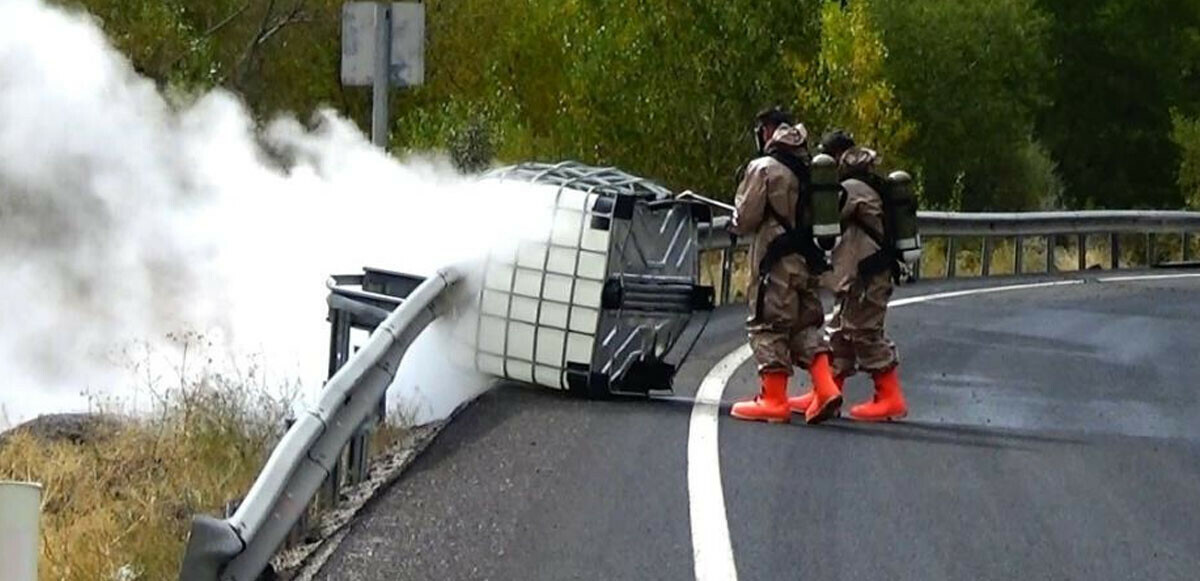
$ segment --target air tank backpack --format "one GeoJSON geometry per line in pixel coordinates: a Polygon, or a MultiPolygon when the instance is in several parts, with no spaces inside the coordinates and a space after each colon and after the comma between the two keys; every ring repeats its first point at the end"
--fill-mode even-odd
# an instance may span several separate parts
{"type": "Polygon", "coordinates": [[[856,218],[855,223],[880,247],[879,251],[861,261],[858,266],[859,278],[866,279],[879,273],[890,271],[893,281],[898,284],[910,276],[912,265],[919,261],[921,254],[921,244],[917,219],[918,202],[912,187],[912,178],[906,171],[894,171],[886,179],[872,173],[852,177],[862,180],[879,194],[883,202],[884,216],[884,232],[879,232],[869,225],[856,218]]]}

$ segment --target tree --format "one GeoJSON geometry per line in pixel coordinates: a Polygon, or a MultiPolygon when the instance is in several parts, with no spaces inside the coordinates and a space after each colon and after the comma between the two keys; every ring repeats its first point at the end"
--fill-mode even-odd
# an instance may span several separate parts
{"type": "Polygon", "coordinates": [[[1183,114],[1195,115],[1200,85],[1197,69],[1200,53],[1200,4],[1194,0],[1041,0],[1054,19],[1052,49],[1058,72],[1052,91],[1053,103],[1041,116],[1039,129],[1061,166],[1066,185],[1065,199],[1070,206],[1123,208],[1152,207],[1175,208],[1184,204],[1176,179],[1180,162],[1178,145],[1171,140],[1173,124],[1171,108],[1180,108],[1183,114]]]}
{"type": "Polygon", "coordinates": [[[1172,113],[1173,123],[1172,139],[1180,151],[1180,162],[1177,182],[1187,206],[1192,209],[1200,210],[1200,119],[1188,118],[1176,111],[1172,113]]]}
{"type": "Polygon", "coordinates": [[[1046,48],[1050,19],[1030,0],[875,0],[871,5],[889,53],[886,70],[906,115],[919,129],[904,152],[920,169],[926,199],[938,206],[964,210],[1022,209],[1040,206],[1045,193],[1034,190],[1027,161],[1036,159],[1037,143],[1033,136],[1035,115],[1046,104],[1045,87],[1050,71],[1046,48]]]}
{"type": "Polygon", "coordinates": [[[837,127],[848,130],[858,142],[880,151],[889,165],[896,167],[906,164],[899,158],[915,134],[915,125],[905,120],[892,85],[885,77],[885,68],[888,52],[873,22],[868,1],[860,0],[844,8],[839,2],[825,2],[821,15],[821,48],[814,61],[797,55],[792,57],[800,106],[811,129],[820,132],[837,127]]]}
{"type": "Polygon", "coordinates": [[[323,104],[334,105],[351,114],[364,110],[347,99],[338,80],[341,2],[331,0],[214,0],[203,2],[184,0],[75,0],[69,3],[93,14],[119,49],[130,58],[136,71],[160,84],[184,92],[198,92],[221,86],[240,94],[255,113],[265,117],[283,111],[305,112],[323,104]]]}

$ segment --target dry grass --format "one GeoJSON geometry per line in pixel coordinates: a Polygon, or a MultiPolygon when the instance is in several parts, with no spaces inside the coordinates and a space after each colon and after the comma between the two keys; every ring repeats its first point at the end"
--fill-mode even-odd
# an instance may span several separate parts
{"type": "Polygon", "coordinates": [[[208,382],[190,386],[172,398],[155,418],[128,421],[107,436],[86,443],[42,442],[27,434],[16,434],[0,451],[0,478],[41,482],[44,486],[41,578],[54,580],[163,579],[175,578],[191,516],[196,513],[220,513],[226,501],[247,491],[277,436],[284,409],[273,402],[252,401],[248,393],[228,384],[208,382]]]}
{"type": "MultiPolygon", "coordinates": [[[[956,276],[965,278],[982,276],[983,238],[959,238],[955,255],[956,276]]],[[[944,278],[947,274],[947,238],[925,239],[921,262],[921,277],[925,279],[944,278]]],[[[1015,274],[1016,243],[1014,238],[992,238],[991,276],[1015,274]]],[[[1120,268],[1146,267],[1147,238],[1142,234],[1120,235],[1118,242],[1121,251],[1120,268]]],[[[1048,238],[1044,237],[1026,237],[1022,247],[1023,274],[1045,272],[1046,267],[1048,238]]],[[[1086,237],[1086,269],[1111,269],[1111,244],[1108,235],[1086,237]]],[[[1077,238],[1070,236],[1056,238],[1055,269],[1061,272],[1077,271],[1079,267],[1079,246],[1077,238]]],[[[1156,235],[1153,252],[1153,261],[1157,263],[1182,260],[1184,256],[1182,235],[1156,235]]],[[[722,296],[721,274],[722,251],[708,251],[701,255],[701,284],[714,286],[718,299],[722,296]]],[[[745,251],[735,252],[731,302],[745,302],[750,270],[745,251]]],[[[1191,247],[1190,257],[1200,258],[1200,235],[1192,235],[1188,242],[1191,247]]]]}
{"type": "MultiPolygon", "coordinates": [[[[955,254],[956,277],[982,276],[983,238],[959,238],[955,254]]],[[[946,275],[947,253],[945,237],[925,240],[921,266],[923,278],[941,278],[946,275]]],[[[1085,269],[1110,269],[1112,265],[1112,251],[1110,239],[1107,235],[1085,237],[1085,269]]],[[[1147,238],[1142,235],[1119,235],[1118,244],[1121,252],[1120,268],[1146,267],[1147,238]]],[[[994,238],[990,269],[992,275],[1014,274],[1016,244],[1014,238],[994,238]]],[[[1055,238],[1055,271],[1070,272],[1079,270],[1080,244],[1075,236],[1055,238]]],[[[1023,242],[1023,273],[1045,272],[1048,239],[1044,237],[1028,237],[1023,242]]],[[[1153,250],[1153,263],[1183,260],[1182,235],[1156,235],[1153,250]]],[[[1191,256],[1200,256],[1200,237],[1193,237],[1188,241],[1192,248],[1191,256]]]]}
{"type": "MultiPolygon", "coordinates": [[[[720,304],[720,298],[723,294],[722,279],[721,275],[723,255],[723,251],[710,251],[700,254],[700,284],[714,286],[718,304],[720,304]]],[[[734,253],[733,270],[731,277],[731,303],[746,302],[746,291],[749,285],[751,271],[746,250],[739,250],[734,253]]]]}
{"type": "Polygon", "coordinates": [[[44,485],[41,579],[90,581],[176,578],[191,516],[196,513],[222,514],[225,502],[246,492],[278,437],[289,406],[285,401],[266,397],[251,373],[244,381],[203,373],[157,395],[159,403],[153,413],[124,421],[104,435],[81,443],[40,441],[26,433],[15,433],[0,449],[0,478],[39,482],[44,485]]]}
{"type": "MultiPolygon", "coordinates": [[[[191,374],[186,367],[189,349],[193,360],[212,362],[202,352],[204,337],[190,334],[174,338],[182,343],[184,357],[176,372],[182,379],[169,389],[147,388],[158,401],[152,413],[131,417],[116,406],[97,403],[97,413],[125,418],[97,437],[81,442],[40,440],[21,431],[10,434],[0,446],[0,480],[34,481],[43,484],[42,550],[39,569],[41,579],[75,581],[117,580],[121,581],[176,579],[192,515],[199,513],[222,515],[227,502],[246,493],[281,434],[294,397],[271,397],[281,389],[268,389],[254,365],[232,378],[203,369],[191,374]]],[[[413,414],[400,409],[375,429],[371,437],[370,453],[374,457],[406,439],[413,414]]]]}

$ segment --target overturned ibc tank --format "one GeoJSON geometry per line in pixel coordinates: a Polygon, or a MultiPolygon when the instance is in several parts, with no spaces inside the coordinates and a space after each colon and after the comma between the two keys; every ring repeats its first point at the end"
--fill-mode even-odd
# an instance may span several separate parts
{"type": "Polygon", "coordinates": [[[475,365],[479,371],[498,377],[599,398],[611,394],[644,394],[652,390],[670,389],[673,376],[703,330],[703,321],[693,326],[695,316],[713,310],[713,289],[699,284],[699,225],[711,221],[710,207],[676,198],[662,186],[611,168],[599,168],[568,162],[553,165],[532,163],[503,168],[485,175],[483,179],[524,181],[553,189],[554,218],[549,232],[525,237],[516,248],[489,254],[479,295],[479,318],[474,339],[475,365]]]}
{"type": "MultiPolygon", "coordinates": [[[[456,336],[477,370],[490,376],[593,397],[669,390],[676,371],[699,338],[713,308],[713,288],[699,284],[700,225],[711,223],[711,208],[704,204],[675,198],[670,191],[650,181],[613,169],[566,162],[557,164],[530,163],[499,169],[482,176],[482,180],[525,182],[533,187],[520,190],[544,204],[551,219],[544,232],[524,232],[519,243],[488,251],[473,307],[458,316],[473,317],[456,336]]],[[[349,359],[351,329],[371,331],[424,280],[417,276],[369,268],[361,275],[332,276],[328,285],[331,329],[330,376],[349,359]]]]}

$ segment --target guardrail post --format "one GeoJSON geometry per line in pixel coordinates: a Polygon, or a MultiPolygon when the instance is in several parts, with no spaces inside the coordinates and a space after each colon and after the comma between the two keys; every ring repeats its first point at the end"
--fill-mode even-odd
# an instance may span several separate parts
{"type": "Polygon", "coordinates": [[[952,279],[956,277],[957,238],[953,236],[949,236],[947,242],[947,257],[946,276],[948,279],[952,279]]]}
{"type": "Polygon", "coordinates": [[[352,440],[349,447],[349,455],[347,471],[347,478],[348,484],[353,485],[360,483],[366,480],[366,476],[369,451],[369,428],[367,424],[364,424],[352,440]]]}
{"type": "Polygon", "coordinates": [[[1110,262],[1112,270],[1119,270],[1120,268],[1121,249],[1120,242],[1120,236],[1118,233],[1114,232],[1109,234],[1110,238],[1110,262]]]}
{"type": "Polygon", "coordinates": [[[0,526],[0,563],[4,563],[4,579],[12,581],[37,581],[40,533],[41,485],[21,482],[0,482],[0,526]]]}
{"type": "Polygon", "coordinates": [[[1014,271],[1014,275],[1019,275],[1023,274],[1023,270],[1024,240],[1024,236],[1016,236],[1015,241],[1014,271]]]}
{"type": "Polygon", "coordinates": [[[1154,233],[1146,233],[1145,267],[1153,266],[1155,261],[1155,254],[1156,238],[1154,233]]]}
{"type": "Polygon", "coordinates": [[[1051,234],[1046,236],[1047,249],[1046,264],[1046,273],[1053,273],[1057,271],[1056,253],[1057,239],[1056,235],[1051,234]]]}
{"type": "Polygon", "coordinates": [[[351,316],[339,309],[330,309],[329,316],[331,327],[331,335],[328,377],[332,378],[336,373],[349,359],[349,346],[351,327],[351,316]]]}
{"type": "Polygon", "coordinates": [[[983,239],[981,269],[981,276],[986,277],[990,276],[992,253],[993,255],[993,247],[992,238],[988,236],[984,236],[983,239]]]}
{"type": "Polygon", "coordinates": [[[1087,270],[1087,244],[1088,238],[1087,234],[1078,234],[1077,238],[1078,254],[1078,270],[1082,272],[1087,270]]]}
{"type": "Polygon", "coordinates": [[[1181,233],[1182,249],[1182,260],[1189,263],[1192,259],[1192,255],[1190,241],[1190,234],[1185,231],[1181,233]]]}

